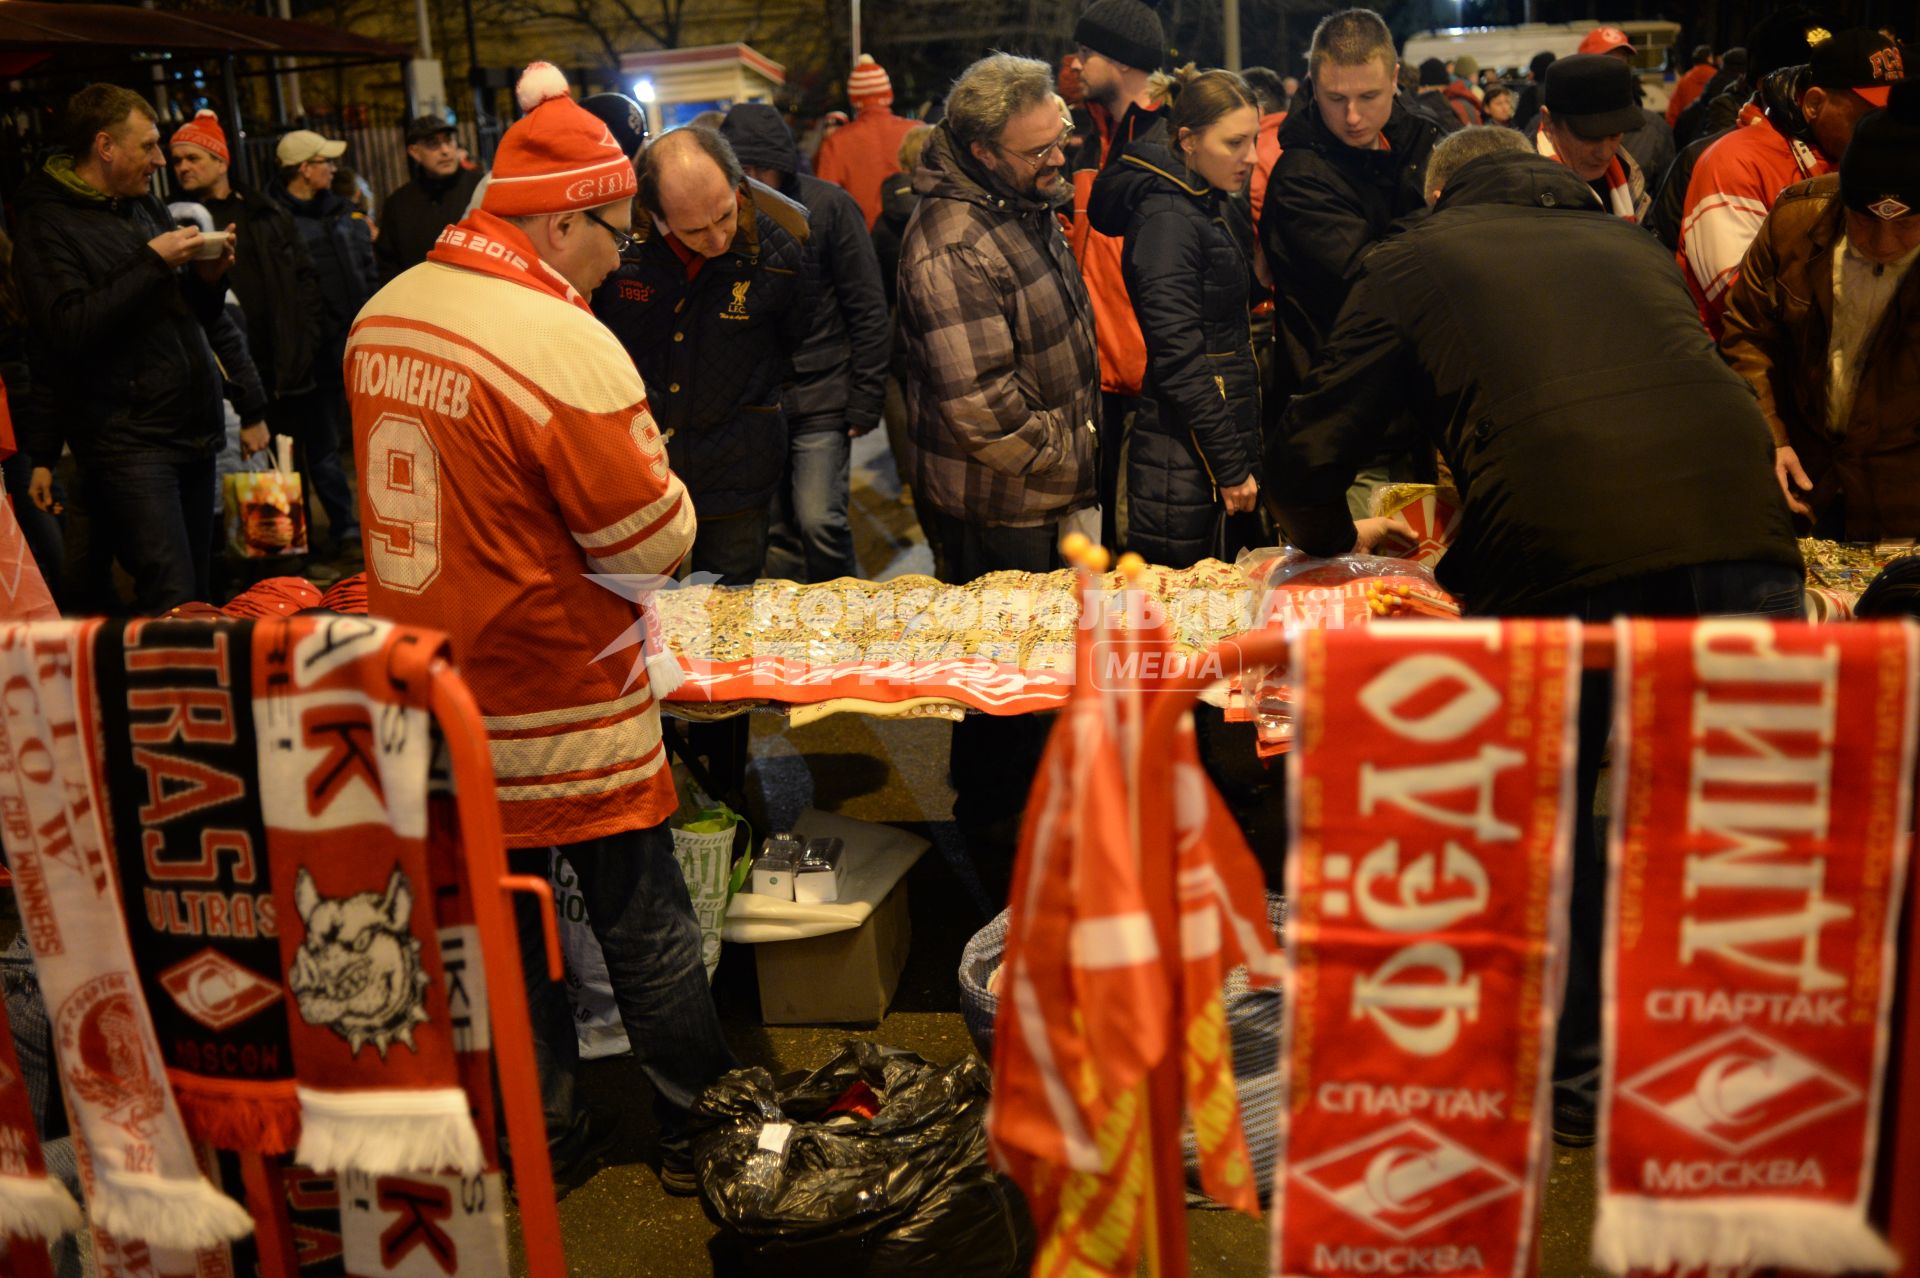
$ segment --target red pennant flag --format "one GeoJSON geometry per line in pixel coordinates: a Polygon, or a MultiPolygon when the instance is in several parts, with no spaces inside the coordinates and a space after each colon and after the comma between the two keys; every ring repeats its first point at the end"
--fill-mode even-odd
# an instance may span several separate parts
{"type": "Polygon", "coordinates": [[[1132,1274],[1137,1258],[1146,1167],[1145,1077],[1168,1048],[1173,996],[1141,885],[1123,742],[1141,720],[1137,689],[1104,687],[1093,666],[1097,635],[1110,642],[1120,633],[1104,602],[1086,593],[1087,619],[1079,634],[1079,678],[1050,738],[1029,803],[1014,875],[1012,909],[995,1034],[995,1093],[988,1129],[997,1159],[1027,1192],[1044,1243],[1035,1272],[1132,1274]]]}

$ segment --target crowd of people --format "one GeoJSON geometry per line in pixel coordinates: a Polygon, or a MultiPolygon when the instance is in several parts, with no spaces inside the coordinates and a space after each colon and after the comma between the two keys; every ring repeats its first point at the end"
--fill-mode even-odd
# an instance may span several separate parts
{"type": "MultiPolygon", "coordinates": [[[[24,523],[58,515],[63,449],[85,485],[92,585],[118,560],[144,614],[209,597],[215,464],[232,410],[246,454],[291,435],[340,554],[364,555],[371,612],[448,631],[490,729],[509,846],[534,867],[557,845],[575,868],[633,1042],[657,1087],[669,1187],[691,1189],[685,1107],[732,1060],[714,1015],[665,824],[675,805],[652,682],[595,659],[633,607],[585,575],[707,573],[725,584],[857,574],[848,511],[850,441],[882,424],[944,581],[1060,567],[1062,537],[1078,530],[1172,568],[1281,541],[1323,556],[1388,547],[1400,526],[1371,512],[1382,484],[1437,479],[1459,492],[1463,522],[1439,576],[1470,612],[1496,615],[1799,614],[1799,532],[1875,541],[1920,536],[1920,96],[1894,38],[1781,9],[1735,51],[1698,50],[1663,114],[1644,108],[1626,36],[1602,26],[1573,54],[1499,76],[1465,58],[1405,67],[1379,14],[1351,8],[1319,23],[1301,79],[1270,69],[1169,71],[1161,18],[1142,0],[1092,0],[1060,65],[994,52],[961,71],[933,121],[895,114],[888,72],[863,57],[848,81],[851,115],[808,156],[781,111],[756,103],[653,136],[643,107],[617,93],[576,101],[551,66],[530,67],[489,173],[464,164],[449,121],[429,116],[407,131],[413,180],[386,198],[378,230],[334,181],[345,143],[299,129],[278,142],[279,172],[254,191],[235,187],[220,121],[205,111],[164,137],[146,100],[113,85],[92,85],[69,104],[65,147],[19,189],[5,374],[24,460],[6,474],[24,523]],[[178,193],[229,237],[182,226],[154,187],[170,164],[178,193]]],[[[975,717],[954,728],[955,816],[985,839],[1018,817],[1044,730],[1030,719],[975,717]]],[[[1598,947],[1600,861],[1582,821],[1575,957],[1558,1073],[1562,1138],[1589,1141],[1598,1008],[1577,1004],[1598,947]]],[[[564,1182],[605,1145],[571,1100],[572,1031],[558,990],[530,971],[550,1126],[564,1182]]],[[[1590,804],[1607,723],[1594,696],[1580,783],[1590,804]]]]}

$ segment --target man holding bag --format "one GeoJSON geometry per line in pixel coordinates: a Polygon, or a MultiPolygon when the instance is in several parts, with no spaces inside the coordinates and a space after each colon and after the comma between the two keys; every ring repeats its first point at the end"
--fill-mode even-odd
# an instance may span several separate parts
{"type": "MultiPolygon", "coordinates": [[[[629,1038],[654,1086],[662,1133],[662,1182],[673,1193],[694,1191],[686,1111],[705,1086],[735,1064],[719,1028],[701,957],[701,936],[666,823],[678,807],[646,665],[598,660],[603,647],[636,624],[635,607],[587,574],[671,575],[694,540],[694,509],[669,460],[632,361],[584,300],[613,271],[628,240],[636,173],[603,122],[571,101],[559,70],[536,62],[516,91],[525,116],[504,135],[481,208],[442,232],[426,261],[400,274],[362,310],[349,336],[345,371],[360,473],[371,613],[447,631],[486,721],[508,846],[517,872],[544,876],[556,847],[574,869],[629,1038]]],[[[565,990],[546,976],[537,912],[520,896],[521,943],[556,1182],[569,1187],[592,1173],[613,1131],[574,1112],[577,1042],[565,990]]]]}

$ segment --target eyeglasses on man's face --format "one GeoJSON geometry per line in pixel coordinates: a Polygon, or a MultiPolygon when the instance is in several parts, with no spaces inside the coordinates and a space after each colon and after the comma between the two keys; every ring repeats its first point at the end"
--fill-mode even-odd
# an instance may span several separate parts
{"type": "Polygon", "coordinates": [[[1073,137],[1073,128],[1069,125],[1054,141],[1035,151],[1015,151],[997,142],[994,145],[1004,152],[1020,159],[1036,172],[1045,166],[1049,156],[1056,150],[1061,151],[1064,159],[1065,152],[1073,137]]]}
{"type": "Polygon", "coordinates": [[[637,242],[632,235],[615,227],[593,212],[587,211],[584,215],[587,219],[606,230],[613,239],[617,252],[623,256],[633,249],[637,242]]]}

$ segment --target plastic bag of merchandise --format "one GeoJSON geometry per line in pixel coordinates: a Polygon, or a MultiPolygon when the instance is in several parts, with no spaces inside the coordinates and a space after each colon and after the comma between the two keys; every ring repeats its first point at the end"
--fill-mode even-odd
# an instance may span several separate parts
{"type": "MultiPolygon", "coordinates": [[[[1290,631],[1360,627],[1374,620],[1400,617],[1459,618],[1459,603],[1439,585],[1430,567],[1410,560],[1363,555],[1316,558],[1286,547],[1243,552],[1235,564],[1256,588],[1252,629],[1278,626],[1290,631]]],[[[1241,695],[1257,727],[1257,748],[1263,757],[1289,750],[1292,740],[1292,693],[1282,669],[1249,666],[1241,675],[1241,695]]]]}
{"type": "Polygon", "coordinates": [[[908,1051],[855,1040],[823,1067],[782,1087],[761,1067],[733,1071],[708,1088],[692,1109],[697,1173],[707,1210],[732,1233],[733,1262],[748,1273],[826,1273],[884,1278],[931,1273],[986,1278],[1023,1272],[1032,1251],[1031,1227],[1020,1194],[986,1163],[985,1121],[991,1078],[986,1064],[971,1056],[941,1068],[908,1051]]]}

